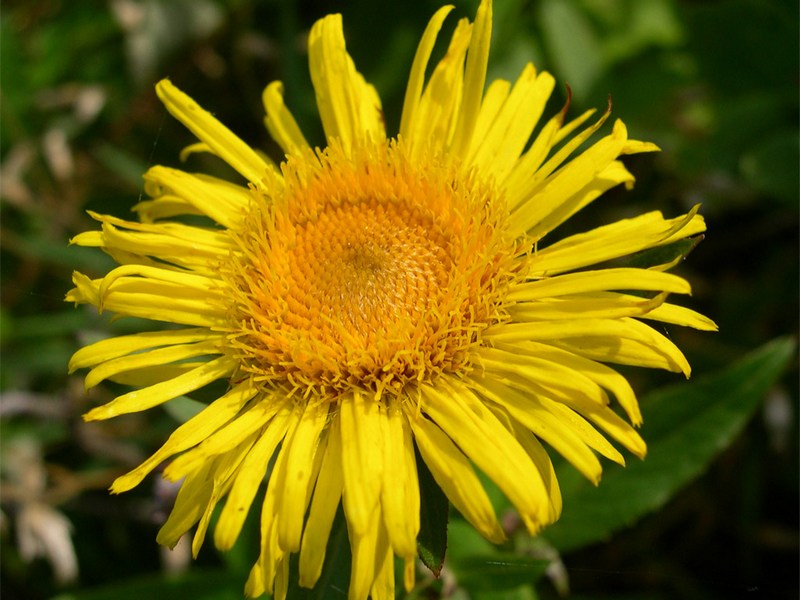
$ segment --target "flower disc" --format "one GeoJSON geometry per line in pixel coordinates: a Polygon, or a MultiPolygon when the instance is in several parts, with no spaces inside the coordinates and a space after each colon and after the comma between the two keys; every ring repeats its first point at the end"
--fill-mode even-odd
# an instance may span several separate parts
{"type": "Polygon", "coordinates": [[[498,320],[498,286],[509,279],[500,256],[510,262],[513,254],[507,241],[504,245],[497,200],[491,186],[464,177],[454,165],[433,159],[410,164],[400,144],[383,143],[357,149],[348,156],[334,145],[322,154],[294,157],[285,165],[283,180],[276,180],[264,194],[271,202],[254,202],[243,230],[235,236],[240,251],[227,274],[236,292],[230,316],[229,342],[241,356],[245,372],[292,388],[343,391],[353,387],[398,393],[409,380],[421,381],[443,371],[458,373],[467,369],[467,349],[476,342],[479,331],[498,320]]]}

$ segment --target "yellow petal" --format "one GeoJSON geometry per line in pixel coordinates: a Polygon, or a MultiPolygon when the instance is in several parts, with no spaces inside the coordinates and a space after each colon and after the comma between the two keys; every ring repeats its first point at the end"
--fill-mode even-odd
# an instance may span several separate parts
{"type": "Polygon", "coordinates": [[[200,212],[227,228],[236,228],[253,197],[246,187],[226,185],[209,178],[162,166],[154,166],[144,175],[149,195],[169,193],[182,199],[200,212]]]}
{"type": "Polygon", "coordinates": [[[385,523],[394,552],[402,557],[415,556],[417,549],[416,539],[419,531],[420,500],[418,482],[412,438],[404,414],[398,409],[390,407],[383,422],[383,458],[384,462],[381,501],[385,523]]]}
{"type": "Polygon", "coordinates": [[[537,193],[536,197],[540,197],[545,194],[562,194],[562,201],[555,206],[532,227],[526,232],[533,240],[542,238],[610,189],[618,185],[623,184],[628,188],[632,187],[635,179],[620,161],[615,160],[599,172],[582,188],[570,195],[549,186],[537,193]]]}
{"type": "Polygon", "coordinates": [[[695,329],[707,331],[717,331],[718,327],[714,321],[699,313],[688,308],[671,304],[665,303],[654,309],[642,318],[684,326],[691,327],[695,329]]]}
{"type": "Polygon", "coordinates": [[[494,510],[482,485],[469,461],[444,432],[435,424],[426,418],[421,417],[411,421],[415,441],[422,457],[428,467],[436,482],[456,509],[485,537],[496,544],[505,541],[505,535],[497,520],[494,510]]]}
{"type": "Polygon", "coordinates": [[[464,85],[453,142],[450,150],[454,155],[464,157],[469,149],[483,96],[491,38],[492,24],[492,5],[491,0],[483,0],[478,8],[473,27],[465,66],[464,85]]]}
{"type": "Polygon", "coordinates": [[[365,535],[378,508],[382,477],[383,461],[382,453],[383,443],[381,438],[382,420],[386,418],[379,404],[356,388],[351,396],[342,400],[340,406],[340,416],[342,443],[342,462],[344,489],[343,503],[349,526],[355,535],[365,535]]]}
{"type": "Polygon", "coordinates": [[[342,473],[342,444],[338,417],[333,417],[328,429],[327,445],[316,484],[301,545],[299,561],[300,585],[309,588],[313,587],[319,578],[325,557],[327,542],[342,493],[343,480],[342,473]]]}
{"type": "Polygon", "coordinates": [[[557,299],[549,299],[517,304],[509,308],[509,314],[513,321],[519,322],[548,321],[599,318],[607,319],[627,317],[642,317],[664,303],[667,294],[660,294],[652,298],[645,298],[620,294],[610,294],[600,297],[590,295],[570,296],[557,299]]]}
{"type": "Polygon", "coordinates": [[[270,461],[278,445],[283,439],[287,430],[292,409],[285,404],[278,413],[268,422],[257,436],[257,440],[241,464],[215,528],[214,539],[217,548],[224,551],[232,548],[240,532],[259,487],[263,480],[270,461]]]}
{"type": "Polygon", "coordinates": [[[495,482],[517,509],[529,530],[535,531],[549,521],[549,499],[540,473],[511,433],[504,427],[484,404],[468,387],[450,381],[444,391],[440,391],[441,386],[423,386],[423,409],[481,470],[495,482]]]}
{"type": "Polygon", "coordinates": [[[211,435],[236,415],[241,408],[259,392],[256,388],[247,380],[235,386],[224,395],[213,402],[196,415],[177,428],[170,436],[164,445],[134,470],[116,479],[111,488],[112,493],[120,493],[128,490],[139,484],[145,476],[166,459],[173,455],[193,447],[211,435]]]}
{"type": "Polygon", "coordinates": [[[218,338],[219,334],[204,328],[187,328],[176,330],[138,333],[110,338],[88,345],[75,352],[69,363],[69,374],[80,368],[91,367],[106,361],[135,352],[165,346],[205,341],[218,338]]]}
{"type": "Polygon", "coordinates": [[[206,485],[212,488],[212,492],[204,511],[198,523],[192,543],[192,557],[197,558],[202,545],[216,505],[228,492],[234,480],[235,475],[244,459],[250,451],[258,435],[257,432],[252,434],[220,456],[215,462],[215,467],[210,481],[206,481],[206,485]]]}
{"type": "Polygon", "coordinates": [[[179,540],[193,525],[199,521],[212,494],[212,486],[208,484],[217,466],[217,460],[206,463],[199,471],[191,474],[184,480],[176,497],[175,503],[167,520],[159,531],[156,539],[159,544],[172,548],[179,540]]]}
{"type": "Polygon", "coordinates": [[[381,553],[382,548],[378,538],[382,535],[385,539],[385,534],[381,518],[381,508],[377,507],[369,517],[366,528],[360,534],[350,529],[351,523],[348,518],[348,525],[351,549],[351,570],[350,583],[348,591],[348,600],[367,600],[370,590],[375,579],[376,569],[385,558],[385,551],[381,553]]]}
{"type": "Polygon", "coordinates": [[[357,143],[371,139],[377,141],[385,138],[382,110],[378,94],[356,70],[354,64],[345,47],[341,14],[327,15],[315,23],[310,32],[308,44],[310,73],[316,95],[318,108],[327,140],[338,139],[347,152],[357,143]]]}
{"type": "Polygon", "coordinates": [[[309,488],[314,483],[313,474],[314,459],[318,446],[321,432],[327,421],[328,415],[328,404],[308,406],[292,436],[285,441],[283,452],[287,452],[282,488],[277,507],[280,518],[278,522],[278,538],[281,548],[288,552],[297,552],[300,548],[300,544],[304,518],[310,497],[309,488]]]}
{"type": "Polygon", "coordinates": [[[583,188],[592,184],[597,177],[612,164],[619,155],[627,138],[624,126],[618,121],[611,135],[600,140],[578,156],[574,158],[551,177],[544,182],[542,187],[518,204],[511,214],[511,221],[513,225],[513,232],[518,235],[531,230],[575,195],[580,193],[583,188]]]}
{"type": "Polygon", "coordinates": [[[223,356],[191,371],[166,382],[159,383],[149,387],[129,392],[102,406],[93,409],[84,415],[84,420],[89,421],[107,419],[123,414],[142,411],[198,389],[216,380],[228,377],[237,369],[239,363],[234,359],[223,356]]]}
{"type": "Polygon", "coordinates": [[[624,289],[688,294],[692,292],[689,283],[683,277],[659,271],[634,268],[613,268],[578,272],[549,277],[512,286],[507,297],[511,301],[530,301],[568,295],[583,294],[589,292],[624,289]]]}
{"type": "Polygon", "coordinates": [[[180,345],[175,345],[125,356],[106,361],[91,370],[85,378],[85,389],[90,389],[103,381],[120,373],[141,368],[166,364],[193,357],[216,355],[221,354],[217,340],[180,345]]]}
{"type": "Polygon", "coordinates": [[[469,383],[484,396],[499,404],[517,421],[551,446],[596,486],[599,482],[602,470],[599,460],[586,444],[570,426],[541,405],[534,396],[528,394],[524,395],[512,388],[491,377],[472,376],[469,383]]]}
{"type": "Polygon", "coordinates": [[[445,55],[435,67],[424,90],[413,119],[409,120],[407,136],[404,140],[409,144],[410,154],[417,159],[422,152],[428,150],[437,151],[445,150],[452,139],[456,124],[457,110],[461,99],[464,73],[463,66],[465,56],[469,45],[472,27],[466,19],[461,19],[456,27],[445,55]]]}
{"type": "Polygon", "coordinates": [[[280,392],[273,392],[274,395],[263,395],[258,402],[250,405],[234,419],[205,439],[197,446],[178,457],[168,465],[164,472],[164,476],[171,480],[176,481],[187,474],[198,469],[200,465],[216,455],[223,454],[236,445],[238,441],[259,430],[281,411],[288,401],[280,396],[280,392]]]}
{"type": "Polygon", "coordinates": [[[705,223],[700,215],[690,213],[681,217],[665,220],[660,212],[651,212],[629,219],[623,219],[612,224],[596,228],[588,232],[571,236],[535,253],[530,276],[549,276],[629,255],[642,250],[671,243],[705,231],[705,223]]]}
{"type": "Polygon", "coordinates": [[[293,154],[299,155],[312,149],[303,135],[293,116],[284,103],[283,96],[284,90],[283,83],[275,81],[265,87],[262,98],[266,114],[265,124],[271,136],[281,147],[286,155],[293,154]]]}
{"type": "Polygon", "coordinates": [[[663,369],[675,372],[683,372],[688,378],[691,369],[683,354],[670,340],[647,325],[631,318],[616,319],[589,319],[585,320],[503,324],[487,329],[484,335],[486,340],[499,342],[546,341],[592,359],[599,359],[605,362],[611,362],[663,369]]]}
{"type": "Polygon", "coordinates": [[[116,313],[122,316],[131,316],[179,324],[204,326],[208,328],[225,325],[225,311],[209,304],[205,298],[173,298],[167,306],[164,301],[165,296],[162,292],[166,289],[174,292],[176,286],[162,288],[154,293],[128,292],[113,290],[101,298],[99,291],[103,280],[92,280],[76,271],[73,275],[73,282],[76,287],[67,294],[66,299],[78,303],[88,303],[116,313]]]}
{"type": "MultiPolygon", "coordinates": [[[[532,132],[543,112],[547,101],[554,87],[555,81],[548,73],[537,74],[532,64],[528,64],[525,68],[488,128],[484,132],[477,128],[472,142],[470,163],[477,165],[486,172],[491,172],[498,181],[502,181],[519,159],[529,140],[532,132]]],[[[493,108],[489,103],[491,98],[488,91],[480,112],[482,119],[484,110],[493,108]]]]}
{"type": "Polygon", "coordinates": [[[634,425],[639,426],[642,422],[642,417],[635,394],[627,379],[610,367],[601,363],[578,355],[545,343],[527,341],[514,345],[512,352],[534,355],[573,370],[590,379],[608,391],[612,392],[634,425]]]}
{"type": "MultiPolygon", "coordinates": [[[[558,143],[570,135],[597,111],[590,109],[566,124],[563,123],[564,115],[563,111],[552,118],[545,128],[540,132],[529,150],[515,166],[504,183],[507,188],[509,207],[516,210],[520,204],[526,201],[547,182],[552,173],[575,151],[585,143],[605,122],[610,114],[610,110],[606,110],[596,122],[559,147],[545,163],[544,160],[558,143]]],[[[566,163],[565,168],[569,167],[570,163],[566,163]]]]}
{"type": "Polygon", "coordinates": [[[203,109],[192,99],[176,87],[169,80],[163,79],[156,86],[156,93],[171,114],[188,128],[198,139],[207,144],[210,149],[238,172],[248,181],[259,187],[262,179],[267,171],[274,168],[266,162],[247,144],[235,135],[208,112],[203,109]]]}
{"type": "Polygon", "coordinates": [[[423,88],[426,70],[431,53],[444,19],[454,7],[449,5],[441,8],[435,13],[429,22],[422,36],[415,55],[409,77],[405,95],[399,133],[402,138],[409,139],[415,128],[415,119],[423,88]]]}

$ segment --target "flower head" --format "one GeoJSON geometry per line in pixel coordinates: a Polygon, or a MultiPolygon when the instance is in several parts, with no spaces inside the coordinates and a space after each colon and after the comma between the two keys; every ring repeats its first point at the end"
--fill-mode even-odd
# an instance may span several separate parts
{"type": "Polygon", "coordinates": [[[193,552],[200,551],[214,506],[225,499],[213,537],[219,549],[232,547],[271,464],[261,512],[261,551],[245,588],[250,595],[285,595],[290,554],[299,552],[300,584],[312,587],[319,577],[335,512],[342,503],[353,553],[350,598],[393,598],[395,555],[405,561],[405,587],[412,587],[420,511],[416,451],[452,504],[488,539],[501,542],[505,536],[475,469],[482,471],[508,496],[532,534],[559,517],[562,497],[543,441],[595,483],[601,478],[600,456],[625,463],[612,441],[640,458],[647,447],[634,428],[642,420],[635,396],[627,381],[605,362],[690,372],[684,356],[649,320],[712,330],[715,324],[697,313],[667,302],[669,294],[689,294],[690,285],[663,265],[647,269],[596,265],[701,233],[706,227],[696,211],[668,220],[656,211],[555,241],[550,232],[611,187],[634,183],[619,156],[656,150],[654,145],[629,139],[620,120],[605,137],[579,151],[608,118],[608,110],[587,127],[592,111],[565,122],[565,111],[540,121],[555,82],[528,64],[516,82],[494,81],[484,91],[491,29],[491,1],[483,1],[474,23],[459,21],[445,55],[426,77],[430,53],[450,6],[437,11],[425,30],[412,65],[398,135],[386,135],[379,98],[346,53],[340,15],[316,22],[309,36],[310,70],[328,146],[312,149],[283,102],[281,82],[273,82],[263,92],[267,128],[286,154],[279,168],[252,149],[168,81],[159,82],[157,92],[169,111],[201,140],[188,150],[212,152],[243,176],[240,184],[156,165],[144,175],[149,199],[136,205],[137,222],[94,214],[102,229],[78,235],[73,243],[102,248],[121,265],[96,281],[76,272],[68,300],[183,327],[106,339],[77,351],[69,369],[88,368],[87,389],[107,379],[134,385],[135,389],[86,414],[88,421],[145,410],[223,379],[230,389],[177,429],[155,454],[113,484],[113,492],[128,491],[165,460],[165,477],[183,482],[173,510],[157,539],[170,546],[196,524],[193,552]],[[206,226],[182,218],[188,214],[208,217],[206,226]],[[609,406],[612,396],[628,417],[626,421],[609,406]]]}

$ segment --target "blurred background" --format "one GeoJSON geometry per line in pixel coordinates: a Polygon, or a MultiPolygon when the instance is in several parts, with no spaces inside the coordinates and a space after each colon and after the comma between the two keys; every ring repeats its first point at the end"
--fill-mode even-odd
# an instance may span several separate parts
{"type": "MultiPolygon", "coordinates": [[[[313,144],[323,142],[308,74],[305,41],[310,24],[328,12],[343,12],[348,48],[361,71],[382,95],[389,132],[396,131],[406,78],[419,37],[439,2],[271,0],[132,0],[90,1],[42,0],[35,2],[4,2],[0,16],[0,178],[2,253],[0,497],[0,583],[4,600],[49,598],[61,593],[80,599],[144,597],[142,589],[165,598],[238,598],[249,566],[250,553],[218,554],[209,541],[194,564],[182,548],[168,554],[154,540],[174,492],[151,477],[135,491],[115,498],[105,492],[110,482],[159,446],[181,418],[181,406],[85,426],[79,416],[90,407],[114,397],[113,384],[84,393],[81,374],[66,376],[67,360],[79,346],[108,335],[147,329],[147,323],[110,318],[63,303],[73,268],[97,277],[111,266],[103,253],[68,246],[69,237],[95,226],[87,209],[132,218],[131,207],[143,196],[142,173],[153,164],[179,165],[178,152],[195,140],[158,102],[152,86],[167,76],[247,142],[281,160],[262,123],[261,89],[274,78],[285,82],[287,103],[313,144]]],[[[569,224],[576,231],[654,209],[675,217],[700,202],[709,232],[680,269],[696,290],[686,303],[717,320],[719,334],[670,330],[699,377],[720,369],[766,341],[798,331],[798,2],[783,0],[497,0],[489,78],[515,79],[529,59],[560,81],[550,115],[564,106],[566,83],[572,90],[571,116],[593,107],[603,110],[611,96],[614,116],[624,119],[632,137],[657,143],[664,152],[625,160],[638,182],[633,192],[612,191],[569,224]]],[[[574,598],[798,598],[798,374],[796,360],[760,403],[745,429],[708,469],[657,512],[606,541],[562,556],[574,598]]],[[[678,380],[673,374],[629,372],[641,394],[678,380]]],[[[418,597],[472,597],[455,582],[430,584],[418,597]]],[[[224,173],[216,160],[192,155],[185,169],[224,173]]],[[[477,1],[464,1],[445,24],[448,34],[459,17],[474,17],[477,1]]],[[[556,586],[544,580],[537,588],[542,597],[556,597],[556,586]]]]}

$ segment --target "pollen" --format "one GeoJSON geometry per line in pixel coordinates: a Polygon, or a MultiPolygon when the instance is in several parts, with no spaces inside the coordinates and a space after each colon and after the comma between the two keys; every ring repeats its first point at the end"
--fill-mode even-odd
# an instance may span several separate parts
{"type": "Polygon", "coordinates": [[[283,176],[257,195],[242,229],[233,235],[238,252],[222,273],[231,290],[227,341],[246,371],[256,378],[333,399],[354,386],[381,396],[386,392],[397,396],[409,382],[430,380],[443,372],[464,374],[469,370],[468,349],[478,341],[481,330],[501,319],[499,288],[513,276],[507,270],[513,256],[497,206],[502,202],[490,184],[465,175],[454,165],[434,158],[410,161],[399,142],[386,142],[345,152],[333,145],[323,152],[292,157],[282,166],[283,176]]]}

